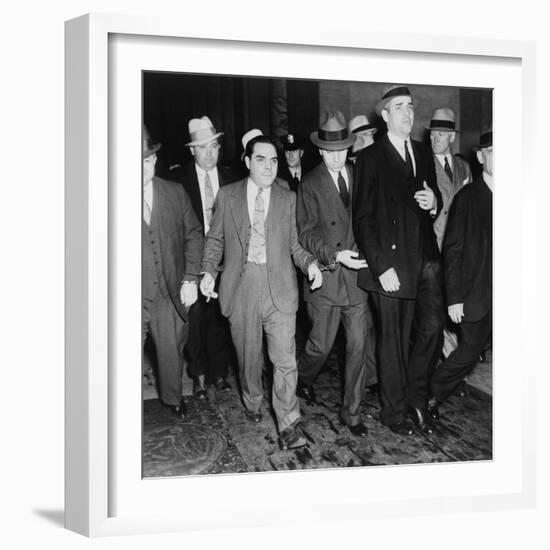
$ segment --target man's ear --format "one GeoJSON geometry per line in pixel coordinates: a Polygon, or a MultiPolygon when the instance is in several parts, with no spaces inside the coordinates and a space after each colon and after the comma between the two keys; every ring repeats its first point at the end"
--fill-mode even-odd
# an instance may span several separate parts
{"type": "Polygon", "coordinates": [[[383,110],[382,108],[381,114],[384,121],[385,122],[387,123],[388,121],[388,112],[386,108],[384,108],[383,110]]]}
{"type": "Polygon", "coordinates": [[[250,160],[248,156],[245,156],[245,164],[248,170],[250,170],[250,160]]]}
{"type": "Polygon", "coordinates": [[[456,132],[451,132],[450,138],[450,142],[451,144],[454,143],[456,136],[456,132]]]}
{"type": "Polygon", "coordinates": [[[300,158],[302,158],[304,154],[304,150],[302,149],[298,150],[300,151],[300,155],[299,153],[300,158]]]}
{"type": "Polygon", "coordinates": [[[190,148],[191,155],[194,157],[195,155],[195,149],[192,145],[190,148]]]}
{"type": "Polygon", "coordinates": [[[483,165],[483,158],[480,150],[479,150],[477,151],[476,152],[476,156],[479,163],[483,165]]]}

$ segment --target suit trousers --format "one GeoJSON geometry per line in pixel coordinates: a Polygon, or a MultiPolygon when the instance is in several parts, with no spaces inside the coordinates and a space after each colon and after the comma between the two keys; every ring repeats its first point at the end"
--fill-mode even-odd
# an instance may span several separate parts
{"type": "Polygon", "coordinates": [[[217,377],[226,378],[228,373],[228,365],[230,357],[230,336],[227,321],[221,314],[218,301],[214,299],[208,302],[199,292],[199,297],[189,310],[189,334],[186,346],[186,350],[189,360],[189,374],[193,377],[205,375],[208,382],[214,382],[217,377]]]}
{"type": "Polygon", "coordinates": [[[161,400],[165,405],[178,405],[182,396],[183,352],[188,333],[188,325],[182,320],[169,297],[162,296],[159,291],[151,298],[143,295],[142,320],[142,347],[144,346],[147,334],[151,335],[155,346],[158,369],[158,387],[161,400]]]}
{"type": "Polygon", "coordinates": [[[334,306],[309,303],[307,305],[312,327],[303,352],[300,357],[298,367],[300,379],[305,385],[312,385],[326,360],[334,343],[340,323],[343,325],[346,342],[346,357],[344,373],[344,395],[341,413],[342,419],[349,425],[354,425],[360,423],[359,407],[364,394],[365,384],[367,377],[367,347],[368,337],[373,325],[372,316],[368,304],[364,302],[356,305],[344,306],[334,306]]]}
{"type": "Polygon", "coordinates": [[[263,349],[263,334],[265,334],[268,355],[274,369],[273,376],[272,403],[280,432],[295,423],[300,417],[298,401],[296,396],[297,374],[295,351],[295,333],[296,315],[282,313],[274,306],[268,281],[266,264],[247,263],[234,299],[235,304],[229,319],[232,337],[239,365],[239,376],[245,408],[253,413],[260,410],[263,399],[262,370],[264,362],[263,349]]]}
{"type": "Polygon", "coordinates": [[[378,344],[381,406],[380,421],[387,426],[401,420],[409,407],[425,408],[428,397],[428,387],[429,375],[437,361],[441,350],[444,319],[442,292],[438,275],[439,263],[426,262],[419,276],[416,299],[405,299],[389,297],[382,294],[372,294],[378,317],[378,344]]]}
{"type": "Polygon", "coordinates": [[[492,312],[490,311],[481,320],[474,322],[463,321],[459,326],[460,334],[459,343],[457,347],[442,364],[437,367],[431,380],[432,395],[442,402],[455,390],[457,386],[471,371],[479,359],[480,353],[484,350],[492,329],[492,312]]]}

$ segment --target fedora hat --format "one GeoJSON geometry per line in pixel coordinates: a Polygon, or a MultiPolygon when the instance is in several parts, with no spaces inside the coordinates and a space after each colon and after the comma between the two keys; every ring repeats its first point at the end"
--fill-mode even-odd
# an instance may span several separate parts
{"type": "Polygon", "coordinates": [[[304,143],[305,141],[303,137],[297,134],[289,134],[282,137],[281,141],[284,151],[290,151],[304,148],[304,143]]]}
{"type": "Polygon", "coordinates": [[[242,143],[243,151],[241,155],[241,161],[244,160],[246,149],[246,147],[249,141],[259,136],[260,136],[264,135],[262,131],[258,129],[252,129],[248,131],[242,136],[241,143],[242,143]]]}
{"type": "Polygon", "coordinates": [[[387,104],[392,98],[402,96],[409,96],[412,100],[412,95],[407,87],[403,85],[392,85],[384,89],[382,97],[375,106],[375,110],[378,115],[381,116],[382,111],[387,104]]]}
{"type": "Polygon", "coordinates": [[[357,115],[351,119],[349,125],[349,129],[352,133],[357,134],[357,133],[367,131],[372,134],[376,133],[377,128],[370,123],[366,115],[357,115]]]}
{"type": "Polygon", "coordinates": [[[424,128],[427,130],[450,131],[458,132],[459,130],[456,128],[454,112],[449,108],[436,108],[433,112],[429,126],[424,128]]]}
{"type": "Polygon", "coordinates": [[[160,143],[156,144],[153,144],[150,135],[146,126],[144,124],[142,135],[143,133],[142,152],[142,159],[146,159],[160,149],[161,145],[160,143]]]}
{"type": "Polygon", "coordinates": [[[188,124],[188,128],[191,141],[185,144],[187,147],[204,145],[215,139],[216,139],[223,135],[223,132],[217,132],[209,118],[204,116],[199,119],[195,118],[190,120],[188,124]]]}
{"type": "Polygon", "coordinates": [[[356,138],[354,134],[350,135],[345,120],[344,115],[339,111],[328,112],[324,111],[320,117],[319,130],[311,133],[310,138],[314,145],[322,149],[332,151],[337,151],[346,149],[354,143],[356,138]]]}
{"type": "Polygon", "coordinates": [[[492,147],[493,143],[493,139],[492,131],[488,131],[488,132],[483,133],[480,135],[479,144],[475,146],[474,145],[474,150],[478,151],[485,148],[490,147],[492,147]]]}

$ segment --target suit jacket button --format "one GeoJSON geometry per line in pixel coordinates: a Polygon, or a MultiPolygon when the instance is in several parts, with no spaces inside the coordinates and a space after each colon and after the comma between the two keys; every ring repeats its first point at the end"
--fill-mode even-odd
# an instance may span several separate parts
{"type": "Polygon", "coordinates": [[[397,248],[398,247],[394,244],[392,244],[391,248],[392,250],[396,250],[397,248]]]}
{"type": "Polygon", "coordinates": [[[335,221],[331,221],[331,225],[335,226],[333,225],[335,225],[335,221]]]}
{"type": "Polygon", "coordinates": [[[341,245],[341,243],[339,242],[335,245],[338,247],[342,246],[341,245]]]}
{"type": "Polygon", "coordinates": [[[395,219],[393,219],[392,222],[392,224],[396,224],[397,223],[395,219]]]}

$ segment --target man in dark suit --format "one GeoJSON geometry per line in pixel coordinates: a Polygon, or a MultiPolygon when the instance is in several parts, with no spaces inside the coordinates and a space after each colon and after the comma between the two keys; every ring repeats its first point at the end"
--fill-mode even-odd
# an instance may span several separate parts
{"type": "Polygon", "coordinates": [[[493,156],[492,131],[481,135],[477,155],[479,161],[483,167],[483,172],[471,184],[464,187],[456,194],[450,212],[443,247],[445,282],[449,316],[453,322],[459,324],[461,336],[458,346],[435,371],[431,381],[432,397],[427,407],[435,420],[439,417],[438,407],[454,390],[475,365],[491,333],[492,325],[492,205],[493,183],[493,156]]]}
{"type": "Polygon", "coordinates": [[[359,271],[358,285],[371,293],[379,321],[377,326],[381,399],[381,422],[400,435],[412,434],[412,429],[407,419],[411,419],[419,430],[430,433],[434,426],[426,410],[428,395],[428,374],[439,357],[444,318],[443,311],[439,252],[432,225],[441,207],[442,201],[437,185],[432,154],[421,144],[410,139],[414,118],[414,108],[412,96],[406,86],[392,86],[385,91],[375,110],[387,124],[387,134],[359,154],[356,166],[356,201],[354,213],[355,236],[360,250],[366,257],[369,268],[359,271]]]}
{"type": "Polygon", "coordinates": [[[296,393],[297,372],[295,354],[295,319],[298,302],[298,292],[293,262],[313,281],[312,288],[322,285],[322,275],[314,257],[299,245],[296,231],[295,194],[276,180],[277,168],[277,152],[273,141],[266,136],[259,135],[245,143],[245,161],[250,177],[220,189],[203,254],[201,292],[209,299],[217,297],[213,286],[223,257],[224,264],[219,287],[219,300],[222,313],[228,317],[238,360],[242,395],[247,418],[252,422],[260,422],[262,418],[260,411],[263,399],[262,376],[263,357],[262,342],[264,332],[269,357],[274,367],[272,401],[277,421],[281,448],[286,449],[304,446],[307,442],[296,428],[301,418],[296,393]]]}
{"type": "MultiPolygon", "coordinates": [[[[202,293],[189,312],[189,336],[186,347],[189,360],[189,373],[193,379],[193,392],[196,399],[206,398],[206,384],[212,384],[220,391],[226,392],[230,390],[230,386],[226,379],[232,350],[227,321],[221,314],[217,300],[206,301],[202,293]]],[[[202,226],[204,235],[208,234],[215,199],[219,189],[228,183],[236,180],[229,171],[218,166],[220,147],[219,139],[224,132],[217,132],[209,118],[205,116],[199,119],[191,119],[188,124],[190,140],[185,146],[189,148],[194,161],[172,172],[174,180],[180,182],[189,195],[195,212],[202,226]]]]}
{"type": "Polygon", "coordinates": [[[202,231],[188,195],[179,184],[155,177],[156,152],[161,144],[153,145],[145,127],[143,133],[143,212],[142,235],[142,342],[144,346],[148,332],[154,341],[157,357],[160,399],[179,417],[185,417],[186,410],[182,395],[183,351],[188,333],[188,309],[197,300],[197,286],[203,243],[202,231]]]}
{"type": "MultiPolygon", "coordinates": [[[[471,171],[467,162],[461,158],[452,154],[451,147],[455,140],[458,130],[456,126],[454,112],[448,108],[439,108],[434,110],[429,126],[426,128],[429,132],[436,173],[437,184],[442,196],[442,206],[439,214],[434,223],[434,230],[436,235],[438,246],[441,251],[451,205],[455,195],[462,187],[472,181],[471,171]]],[[[443,348],[443,354],[445,358],[457,347],[457,337],[453,325],[449,322],[444,331],[443,348]]]]}
{"type": "Polygon", "coordinates": [[[354,165],[359,152],[374,143],[374,136],[378,129],[370,123],[366,115],[361,114],[354,117],[350,120],[349,127],[350,132],[355,135],[356,139],[352,146],[348,156],[349,159],[354,165]]]}
{"type": "Polygon", "coordinates": [[[300,244],[328,267],[324,277],[323,287],[315,291],[305,288],[304,295],[312,327],[298,363],[299,378],[298,395],[311,400],[315,400],[313,384],[327,358],[334,343],[339,326],[343,325],[346,342],[346,354],[343,402],[340,415],[352,434],[361,437],[367,436],[367,429],[360,419],[359,408],[364,392],[367,374],[372,378],[371,385],[376,379],[374,360],[367,366],[367,338],[373,323],[367,300],[367,293],[357,286],[357,270],[366,268],[365,259],[358,259],[358,251],[353,234],[351,215],[351,199],[353,192],[353,178],[351,168],[346,165],[347,150],[355,140],[355,136],[349,134],[343,113],[337,112],[322,112],[319,129],[311,134],[311,140],[319,149],[323,162],[307,174],[298,188],[297,199],[297,224],[300,244]]]}
{"type": "Polygon", "coordinates": [[[280,139],[283,147],[285,162],[281,163],[279,169],[278,176],[288,183],[291,190],[296,192],[299,184],[307,171],[302,165],[302,161],[304,154],[304,138],[297,134],[287,134],[280,139]]]}

